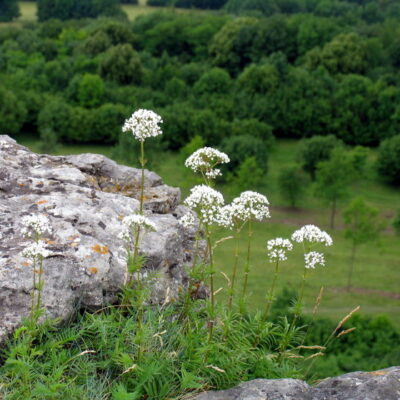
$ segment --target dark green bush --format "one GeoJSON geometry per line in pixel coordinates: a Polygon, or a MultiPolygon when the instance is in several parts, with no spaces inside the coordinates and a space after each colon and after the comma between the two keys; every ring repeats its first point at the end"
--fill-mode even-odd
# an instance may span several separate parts
{"type": "Polygon", "coordinates": [[[377,169],[382,179],[391,184],[398,186],[400,185],[400,134],[389,139],[384,140],[381,144],[379,148],[377,163],[377,169]]]}

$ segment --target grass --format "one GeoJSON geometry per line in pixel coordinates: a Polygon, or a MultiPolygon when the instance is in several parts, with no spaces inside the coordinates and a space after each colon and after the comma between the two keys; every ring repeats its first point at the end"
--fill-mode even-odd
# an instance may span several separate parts
{"type": "MultiPolygon", "coordinates": [[[[363,246],[359,248],[355,268],[353,285],[358,290],[350,292],[345,291],[350,254],[350,244],[344,237],[341,219],[338,218],[338,229],[331,231],[327,228],[329,211],[326,206],[312,196],[311,189],[301,209],[294,211],[284,206],[276,187],[276,179],[281,168],[295,161],[295,157],[298,141],[279,141],[270,157],[268,174],[265,185],[260,191],[267,195],[272,205],[271,211],[272,217],[270,221],[254,226],[253,256],[252,269],[249,282],[250,302],[260,308],[264,302],[266,291],[269,287],[273,268],[266,260],[266,241],[279,236],[289,237],[294,230],[307,223],[314,223],[326,230],[333,236],[334,246],[326,249],[327,266],[311,272],[307,282],[305,298],[307,310],[311,310],[322,285],[325,289],[319,314],[339,319],[359,304],[363,313],[374,315],[384,313],[389,315],[398,326],[400,326],[400,300],[390,294],[399,293],[400,271],[399,265],[400,257],[400,237],[394,235],[393,231],[389,229],[381,236],[381,246],[363,246]]],[[[382,217],[389,221],[397,210],[400,198],[400,191],[381,184],[374,176],[351,188],[349,200],[360,194],[366,201],[380,210],[382,217]]],[[[183,166],[183,160],[176,154],[168,154],[159,165],[155,165],[154,169],[168,185],[181,187],[183,199],[195,181],[183,166]]],[[[297,249],[287,263],[282,265],[282,272],[277,283],[278,291],[284,287],[298,288],[301,278],[303,261],[301,251],[297,249]]],[[[233,262],[232,258],[234,241],[228,240],[218,247],[216,253],[217,268],[230,275],[233,262]]],[[[75,146],[61,145],[56,154],[74,154],[84,152],[97,152],[109,156],[111,152],[110,147],[98,146],[75,146]]],[[[37,143],[27,135],[19,138],[20,142],[37,152],[37,143]]],[[[226,285],[224,278],[219,273],[218,286],[226,285]]],[[[218,236],[230,235],[230,232],[219,232],[218,236]]],[[[223,300],[225,295],[223,290],[218,296],[223,300]]],[[[245,247],[245,237],[242,237],[243,245],[242,254],[245,247]]],[[[244,266],[244,253],[240,264],[244,266]]],[[[348,202],[340,204],[342,209],[348,202]]]]}

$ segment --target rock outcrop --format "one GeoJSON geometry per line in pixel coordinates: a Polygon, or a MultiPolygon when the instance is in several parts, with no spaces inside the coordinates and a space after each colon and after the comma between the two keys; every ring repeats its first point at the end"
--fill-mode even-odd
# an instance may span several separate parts
{"type": "MultiPolygon", "coordinates": [[[[103,156],[95,154],[83,154],[64,157],[34,154],[7,136],[0,136],[0,342],[17,327],[30,310],[30,295],[32,291],[32,266],[21,256],[21,252],[30,241],[21,236],[21,217],[33,214],[46,214],[50,220],[53,230],[52,235],[46,237],[47,248],[52,254],[44,260],[44,286],[42,300],[49,317],[65,319],[80,307],[97,308],[114,301],[126,278],[126,255],[123,242],[117,237],[123,228],[121,220],[125,216],[130,215],[139,208],[140,170],[122,166],[103,156]]],[[[145,271],[156,271],[156,276],[153,280],[151,301],[162,302],[166,295],[173,297],[186,281],[185,266],[190,263],[194,235],[178,224],[178,218],[187,210],[179,204],[181,190],[164,185],[160,177],[153,172],[145,171],[145,211],[157,228],[156,232],[146,233],[140,245],[141,252],[146,256],[145,271]]]]}
{"type": "Polygon", "coordinates": [[[400,400],[400,367],[392,367],[387,369],[371,372],[354,372],[332,378],[328,378],[323,380],[315,386],[309,386],[306,382],[296,379],[258,379],[243,383],[231,389],[222,391],[214,391],[203,393],[192,398],[192,400],[400,400]]]}

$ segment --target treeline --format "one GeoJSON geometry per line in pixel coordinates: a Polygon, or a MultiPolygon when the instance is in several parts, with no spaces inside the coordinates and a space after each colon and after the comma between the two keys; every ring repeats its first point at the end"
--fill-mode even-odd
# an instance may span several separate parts
{"type": "Polygon", "coordinates": [[[162,147],[175,151],[198,136],[205,144],[223,147],[231,152],[240,149],[247,154],[249,147],[263,150],[248,154],[264,165],[273,137],[303,138],[332,135],[351,145],[375,146],[400,133],[400,96],[398,67],[400,63],[400,22],[390,19],[378,24],[369,25],[361,18],[350,24],[346,18],[321,17],[310,14],[276,15],[269,17],[235,17],[225,14],[179,14],[172,12],[161,12],[139,17],[133,22],[109,19],[60,21],[54,19],[22,29],[11,27],[0,29],[0,131],[14,135],[23,132],[38,132],[46,143],[67,142],[116,144],[122,121],[136,108],[150,108],[162,115],[165,120],[162,147]]]}

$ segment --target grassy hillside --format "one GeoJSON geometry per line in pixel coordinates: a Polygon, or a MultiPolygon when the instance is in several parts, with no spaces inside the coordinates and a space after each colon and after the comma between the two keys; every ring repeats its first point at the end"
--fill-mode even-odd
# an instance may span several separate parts
{"type": "MultiPolygon", "coordinates": [[[[338,218],[338,228],[333,231],[328,230],[329,211],[322,202],[312,197],[312,188],[300,210],[291,210],[284,205],[277,190],[276,179],[281,169],[295,161],[298,141],[278,141],[270,157],[269,170],[264,186],[259,189],[270,199],[272,219],[265,223],[254,226],[253,259],[249,285],[251,294],[250,302],[260,307],[264,301],[266,291],[269,287],[273,269],[266,259],[266,241],[278,236],[289,237],[294,230],[308,223],[313,223],[327,230],[333,237],[334,245],[326,250],[327,266],[310,272],[305,294],[307,310],[311,310],[322,285],[325,289],[319,314],[339,319],[355,306],[360,305],[362,312],[375,315],[385,313],[391,316],[397,325],[400,326],[400,294],[399,290],[400,274],[399,262],[400,258],[400,238],[389,228],[382,234],[380,246],[360,246],[356,261],[353,284],[355,288],[350,292],[345,291],[350,254],[350,243],[345,239],[341,220],[338,218]]],[[[389,223],[400,203],[400,191],[383,185],[372,177],[351,188],[351,198],[360,195],[368,202],[379,209],[383,218],[389,223]]],[[[176,154],[169,154],[154,168],[163,178],[167,184],[181,187],[183,198],[195,182],[183,165],[182,159],[176,154]]],[[[284,287],[298,288],[300,283],[303,263],[301,251],[298,247],[287,263],[282,266],[282,272],[277,283],[280,289],[284,287]]],[[[227,240],[217,250],[217,267],[230,276],[233,261],[234,240],[227,240]]],[[[70,146],[62,145],[57,154],[69,154],[85,152],[97,152],[110,156],[111,152],[110,147],[94,146],[70,146]]],[[[20,142],[37,151],[37,144],[33,138],[21,137],[20,142]]],[[[246,240],[245,232],[241,240],[242,246],[241,266],[244,266],[246,240]]],[[[219,277],[218,286],[226,285],[221,273],[219,277]]],[[[220,237],[229,236],[231,232],[217,232],[220,237]]],[[[222,187],[223,191],[234,195],[229,187],[222,187]]],[[[218,296],[222,300],[225,296],[223,290],[218,296]]],[[[345,206],[348,202],[341,204],[340,209],[345,206]]],[[[371,163],[375,159],[372,152],[371,163]]]]}

